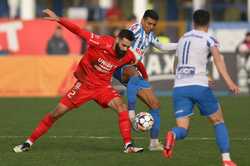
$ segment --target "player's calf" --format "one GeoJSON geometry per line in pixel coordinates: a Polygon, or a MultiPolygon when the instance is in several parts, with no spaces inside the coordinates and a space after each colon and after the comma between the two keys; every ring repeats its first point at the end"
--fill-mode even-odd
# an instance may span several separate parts
{"type": "Polygon", "coordinates": [[[149,112],[152,116],[154,120],[154,123],[151,129],[150,130],[150,144],[148,148],[151,151],[161,151],[163,150],[163,146],[159,141],[158,136],[159,138],[160,128],[160,110],[158,109],[151,109],[149,112]]]}

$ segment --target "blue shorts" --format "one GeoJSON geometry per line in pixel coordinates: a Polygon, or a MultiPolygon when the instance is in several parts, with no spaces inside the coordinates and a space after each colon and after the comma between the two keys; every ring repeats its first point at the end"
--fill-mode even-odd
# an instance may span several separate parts
{"type": "MultiPolygon", "coordinates": [[[[123,68],[129,66],[127,65],[124,66],[116,69],[116,70],[113,75],[114,78],[116,79],[122,84],[126,87],[127,87],[127,85],[128,81],[123,81],[122,78],[123,72],[123,68]]],[[[139,87],[139,89],[144,89],[151,88],[151,86],[149,82],[144,80],[143,77],[139,76],[139,79],[141,80],[135,80],[139,82],[134,82],[135,85],[136,83],[139,87]],[[142,80],[144,81],[139,81],[142,80]]]]}
{"type": "Polygon", "coordinates": [[[218,111],[219,109],[219,104],[217,99],[214,95],[212,91],[209,87],[200,86],[196,85],[191,85],[193,86],[176,87],[173,91],[173,95],[174,113],[177,119],[178,118],[189,116],[193,114],[193,108],[196,103],[200,111],[200,114],[204,116],[209,116],[218,111]]]}

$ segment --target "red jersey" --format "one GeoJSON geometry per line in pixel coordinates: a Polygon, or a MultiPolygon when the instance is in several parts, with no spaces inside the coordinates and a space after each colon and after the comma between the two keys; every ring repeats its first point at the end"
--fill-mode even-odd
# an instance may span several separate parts
{"type": "Polygon", "coordinates": [[[134,54],[128,49],[127,53],[126,53],[122,59],[118,59],[114,50],[113,51],[113,46],[115,43],[115,38],[110,36],[102,35],[97,35],[80,28],[74,24],[67,20],[62,18],[59,22],[61,24],[72,32],[85,39],[88,45],[87,51],[83,56],[74,74],[76,78],[85,84],[92,86],[106,86],[111,85],[111,79],[114,72],[117,68],[122,66],[126,64],[132,63],[136,61],[134,54]]]}

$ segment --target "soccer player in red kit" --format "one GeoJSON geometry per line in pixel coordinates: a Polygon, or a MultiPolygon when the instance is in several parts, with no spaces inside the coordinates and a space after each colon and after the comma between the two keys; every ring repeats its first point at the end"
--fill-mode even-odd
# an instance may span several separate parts
{"type": "Polygon", "coordinates": [[[13,148],[14,152],[23,152],[29,150],[31,146],[36,140],[47,132],[49,128],[51,128],[55,121],[67,112],[83,104],[88,101],[93,100],[104,108],[109,107],[117,111],[118,115],[120,133],[123,139],[124,145],[124,153],[133,153],[142,152],[144,148],[139,148],[134,146],[131,141],[131,125],[129,120],[127,107],[118,93],[112,88],[111,83],[112,74],[117,68],[127,64],[137,62],[136,57],[129,49],[134,38],[133,32],[124,29],[120,31],[118,37],[114,38],[110,36],[98,35],[87,31],[80,28],[66,19],[58,17],[53,11],[47,9],[43,11],[47,16],[44,18],[52,21],[56,21],[80,37],[86,40],[88,44],[88,48],[85,54],[82,58],[74,74],[77,79],[76,83],[60,101],[55,110],[45,116],[24,143],[13,148]]]}

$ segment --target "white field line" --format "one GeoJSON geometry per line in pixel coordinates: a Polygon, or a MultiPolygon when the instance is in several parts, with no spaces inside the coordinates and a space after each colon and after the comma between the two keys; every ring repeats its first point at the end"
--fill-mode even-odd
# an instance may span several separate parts
{"type": "MultiPolygon", "coordinates": [[[[121,137],[117,137],[101,136],[44,136],[44,138],[55,139],[94,139],[98,140],[107,139],[115,140],[117,139],[121,139],[121,137]]],[[[188,137],[184,140],[195,141],[213,141],[216,139],[213,137],[188,137]]],[[[26,138],[29,136],[17,136],[11,135],[7,136],[2,135],[4,136],[0,136],[0,139],[13,139],[22,138],[26,138]]],[[[231,137],[230,140],[233,141],[250,141],[250,137],[231,137]]],[[[147,139],[149,138],[143,137],[134,137],[134,139],[138,139],[142,140],[147,139]]]]}

